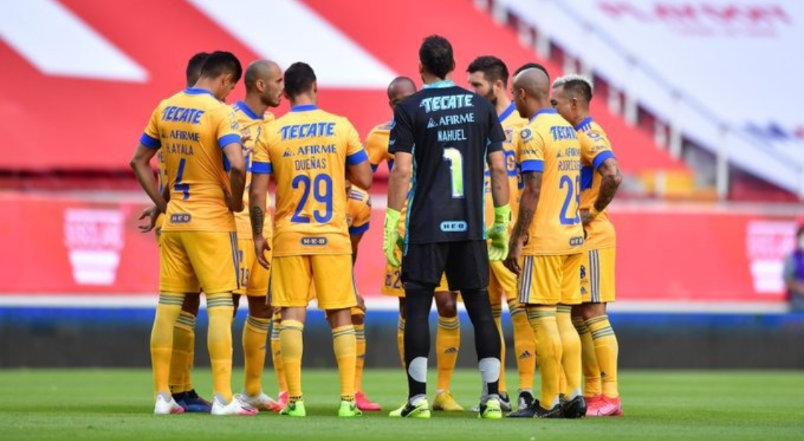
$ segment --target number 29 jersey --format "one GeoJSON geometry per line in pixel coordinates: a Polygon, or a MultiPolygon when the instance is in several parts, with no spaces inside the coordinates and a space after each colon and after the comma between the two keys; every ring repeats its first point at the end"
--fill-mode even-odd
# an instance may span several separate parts
{"type": "Polygon", "coordinates": [[[520,132],[518,139],[518,161],[521,173],[534,172],[542,172],[541,190],[537,208],[528,230],[528,237],[523,250],[523,255],[563,255],[581,253],[583,244],[583,230],[579,214],[581,183],[581,147],[575,129],[568,123],[553,109],[541,109],[520,132]]]}
{"type": "Polygon", "coordinates": [[[297,255],[334,254],[352,254],[347,222],[347,197],[345,189],[346,164],[356,164],[366,161],[368,157],[352,124],[345,118],[320,110],[314,105],[294,106],[287,114],[266,126],[257,142],[255,154],[252,164],[252,173],[272,173],[276,179],[273,255],[277,257],[297,255]]]}
{"type": "Polygon", "coordinates": [[[413,155],[412,187],[408,199],[406,243],[434,243],[485,239],[484,204],[484,167],[488,153],[502,150],[502,142],[506,139],[493,105],[486,99],[465,89],[456,86],[450,80],[429,85],[399,103],[395,109],[389,143],[389,153],[405,152],[413,155]]]}

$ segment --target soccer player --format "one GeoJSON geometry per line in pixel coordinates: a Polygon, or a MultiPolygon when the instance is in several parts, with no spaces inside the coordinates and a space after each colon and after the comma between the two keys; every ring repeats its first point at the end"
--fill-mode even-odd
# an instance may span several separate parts
{"type": "MultiPolygon", "coordinates": [[[[517,283],[516,275],[506,268],[501,261],[490,262],[489,295],[495,322],[502,339],[501,366],[499,387],[502,407],[504,411],[511,411],[511,404],[506,391],[505,374],[505,343],[501,320],[503,300],[507,301],[514,332],[515,355],[519,374],[519,387],[518,408],[526,408],[533,403],[533,380],[535,372],[535,340],[525,310],[518,300],[517,283]]],[[[494,106],[506,136],[503,146],[506,161],[511,211],[516,212],[518,205],[518,173],[514,137],[528,121],[519,115],[513,103],[508,96],[509,70],[502,60],[493,56],[479,56],[467,67],[469,88],[489,100],[494,106]]],[[[494,208],[490,194],[490,177],[487,173],[485,180],[486,206],[486,222],[492,224],[494,217],[494,208]]]]}
{"type": "MultiPolygon", "coordinates": [[[[182,306],[182,310],[174,327],[174,336],[169,377],[169,387],[175,401],[187,412],[209,413],[211,409],[211,403],[198,395],[193,386],[191,373],[193,365],[195,342],[195,323],[200,304],[200,293],[186,293],[182,306]]],[[[191,57],[186,68],[186,88],[192,88],[200,77],[201,69],[209,54],[205,52],[198,52],[191,57]]],[[[149,218],[148,224],[139,227],[144,234],[154,229],[158,242],[164,220],[164,214],[159,211],[157,207],[153,206],[143,211],[139,220],[149,218]]],[[[168,180],[165,164],[164,155],[161,150],[157,154],[158,188],[167,202],[170,194],[169,188],[166,184],[168,180]]]]}
{"type": "Polygon", "coordinates": [[[315,288],[319,306],[326,311],[332,329],[334,350],[339,369],[341,388],[341,404],[337,415],[352,418],[361,414],[355,403],[356,337],[349,310],[357,305],[352,268],[351,247],[346,219],[345,177],[361,188],[370,188],[372,177],[367,156],[355,129],[347,119],[318,109],[316,77],[312,67],[297,61],[285,71],[285,95],[290,99],[291,111],[268,126],[258,139],[252,170],[253,175],[250,196],[252,232],[257,258],[264,267],[269,267],[264,252],[271,248],[263,235],[267,189],[270,173],[276,177],[276,205],[271,286],[271,303],[281,308],[282,323],[280,333],[281,351],[290,400],[280,414],[301,417],[306,415],[301,386],[302,337],[311,283],[315,288]]]}
{"type": "Polygon", "coordinates": [[[390,178],[388,207],[384,227],[384,251],[389,264],[399,266],[396,250],[398,245],[400,212],[407,198],[407,212],[402,269],[406,301],[405,356],[409,393],[405,405],[390,413],[392,417],[430,418],[430,411],[426,396],[427,359],[430,347],[428,318],[435,290],[445,272],[451,290],[459,290],[475,329],[475,341],[482,379],[487,385],[488,394],[481,398],[480,418],[502,418],[498,389],[500,362],[500,338],[493,320],[487,292],[490,257],[501,259],[505,255],[509,218],[507,175],[501,143],[506,139],[494,108],[487,100],[454,84],[449,77],[455,66],[451,44],[442,36],[432,35],[424,40],[419,51],[420,71],[425,87],[396,106],[389,144],[395,159],[390,178]],[[492,247],[487,248],[484,224],[483,177],[485,160],[489,162],[495,210],[495,224],[491,227],[492,247]]]}
{"type": "MultiPolygon", "coordinates": [[[[272,309],[267,300],[270,271],[257,263],[251,232],[248,208],[235,215],[237,230],[239,266],[239,288],[234,291],[233,302],[236,311],[241,295],[245,295],[248,301],[248,316],[243,330],[242,341],[245,363],[245,385],[241,397],[244,402],[260,410],[277,411],[281,409],[277,403],[262,391],[261,378],[265,363],[266,343],[271,322],[272,309]]],[[[283,74],[281,69],[275,62],[267,60],[258,60],[251,63],[245,71],[244,78],[246,93],[245,99],[232,105],[240,127],[241,137],[244,141],[246,170],[246,189],[251,185],[251,153],[257,140],[267,124],[275,119],[273,114],[265,113],[269,107],[276,107],[280,104],[283,91],[283,74]]],[[[269,242],[272,236],[272,225],[270,219],[266,217],[263,228],[263,234],[269,242]]],[[[243,204],[248,207],[247,192],[243,204]]],[[[270,261],[270,249],[265,258],[270,261]]]]}
{"type": "Polygon", "coordinates": [[[214,52],[205,62],[195,87],[186,89],[161,102],[154,112],[131,161],[131,166],[141,185],[160,211],[167,213],[160,240],[160,296],[151,336],[151,351],[156,397],[155,414],[183,413],[182,409],[169,393],[168,380],[173,344],[173,327],[180,313],[185,293],[200,292],[202,285],[207,298],[209,321],[208,344],[214,380],[212,415],[254,415],[258,411],[232,396],[231,387],[232,349],[231,327],[233,310],[231,294],[237,287],[237,263],[234,212],[243,210],[242,200],[245,182],[245,170],[238,124],[230,108],[221,102],[234,88],[242,73],[242,67],[235,56],[227,52],[214,52]],[[159,192],[149,162],[159,149],[163,152],[171,196],[168,203],[159,192]],[[224,167],[224,157],[231,167],[228,177],[224,167]]]}
{"type": "MultiPolygon", "coordinates": [[[[539,69],[529,68],[516,75],[513,84],[513,95],[518,112],[530,122],[520,132],[518,142],[518,160],[524,186],[520,201],[519,213],[512,233],[508,257],[504,264],[519,276],[520,302],[526,305],[529,320],[534,331],[541,376],[541,396],[529,407],[510,414],[509,417],[561,418],[564,413],[559,401],[562,354],[562,340],[556,317],[558,304],[580,304],[580,290],[578,277],[582,257],[583,231],[579,214],[580,184],[580,145],[575,131],[550,105],[550,85],[547,75],[539,69]]],[[[577,396],[569,396],[570,402],[583,404],[583,397],[578,390],[577,396]]],[[[578,369],[580,372],[580,353],[578,353],[578,369]]]]}
{"type": "Polygon", "coordinates": [[[567,75],[556,80],[553,84],[551,100],[553,107],[578,130],[582,142],[581,197],[581,219],[587,234],[580,275],[581,283],[582,304],[573,308],[573,323],[581,336],[583,369],[585,380],[585,393],[588,403],[587,416],[618,416],[623,413],[617,385],[617,369],[618,343],[606,314],[606,304],[615,300],[615,270],[616,236],[614,227],[607,215],[606,209],[614,197],[622,179],[618,164],[606,134],[590,115],[589,106],[594,92],[590,78],[578,75],[567,75]]]}
{"type": "MultiPolygon", "coordinates": [[[[433,410],[454,411],[462,411],[463,407],[456,401],[450,390],[450,384],[455,368],[460,347],[460,324],[457,309],[457,293],[449,291],[447,279],[443,276],[435,293],[435,301],[438,312],[438,326],[436,336],[436,350],[437,372],[436,394],[433,404],[433,410]]],[[[387,264],[384,282],[381,293],[399,298],[399,314],[397,338],[400,359],[404,369],[405,292],[401,284],[401,269],[387,264]]],[[[390,171],[393,167],[394,155],[388,152],[391,121],[375,127],[367,137],[366,148],[372,168],[375,172],[383,160],[387,163],[390,171]]],[[[401,100],[416,92],[416,84],[408,77],[397,77],[389,84],[387,92],[392,111],[401,100]]],[[[403,205],[399,227],[399,235],[404,237],[406,210],[403,205]]],[[[399,249],[397,259],[401,259],[401,253],[399,249]]]]}

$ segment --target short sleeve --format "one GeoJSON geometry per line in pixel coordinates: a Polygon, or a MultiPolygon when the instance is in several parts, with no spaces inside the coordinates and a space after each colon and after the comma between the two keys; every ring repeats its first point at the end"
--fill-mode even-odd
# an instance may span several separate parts
{"type": "Polygon", "coordinates": [[[238,121],[233,109],[227,106],[222,106],[214,111],[213,116],[213,123],[216,128],[216,137],[218,140],[219,147],[222,149],[227,145],[235,143],[241,144],[241,136],[238,121]]]}
{"type": "Polygon", "coordinates": [[[261,174],[269,174],[273,173],[272,164],[269,151],[270,138],[270,134],[275,131],[273,129],[274,124],[268,124],[261,132],[255,143],[252,163],[251,168],[252,173],[261,174]]]}
{"type": "Polygon", "coordinates": [[[391,123],[391,130],[389,142],[389,147],[388,151],[392,154],[398,152],[412,153],[414,142],[412,125],[412,120],[404,105],[398,104],[394,111],[394,118],[391,123]]]}
{"type": "Polygon", "coordinates": [[[529,127],[525,127],[519,132],[518,153],[518,160],[521,172],[544,172],[544,143],[543,139],[539,133],[534,131],[529,127]]]}
{"type": "Polygon", "coordinates": [[[386,159],[388,146],[383,136],[378,133],[378,128],[374,128],[369,134],[366,140],[366,146],[365,146],[371,166],[373,171],[376,171],[381,162],[386,159]]]}
{"type": "Polygon", "coordinates": [[[369,158],[361,143],[360,138],[356,130],[350,122],[346,121],[347,127],[347,138],[346,163],[349,165],[356,165],[368,160],[369,158]]]}
{"type": "MultiPolygon", "coordinates": [[[[594,169],[598,169],[603,163],[607,159],[615,157],[611,148],[611,146],[605,134],[595,130],[591,130],[585,134],[590,143],[589,149],[589,158],[588,162],[584,159],[584,163],[591,164],[594,169]]],[[[584,155],[584,150],[582,144],[582,158],[584,155]]]]}
{"type": "Polygon", "coordinates": [[[352,224],[349,229],[349,234],[354,235],[363,234],[369,229],[371,213],[371,208],[370,201],[367,195],[366,195],[357,212],[353,217],[352,224]]]}
{"type": "Polygon", "coordinates": [[[140,143],[151,149],[159,149],[161,146],[160,133],[158,125],[159,118],[161,114],[160,107],[154,110],[144,131],[140,139],[140,143]]]}

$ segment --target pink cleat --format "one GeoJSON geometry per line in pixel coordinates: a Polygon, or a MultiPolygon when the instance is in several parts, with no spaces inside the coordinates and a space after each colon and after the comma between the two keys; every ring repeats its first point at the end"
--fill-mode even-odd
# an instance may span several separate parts
{"type": "Polygon", "coordinates": [[[278,396],[274,406],[271,410],[273,412],[279,412],[287,406],[288,402],[289,395],[287,391],[281,391],[278,396]]]}
{"type": "Polygon", "coordinates": [[[363,392],[356,392],[355,397],[355,401],[358,409],[362,411],[380,411],[381,407],[379,404],[371,402],[365,395],[363,392]]]}
{"type": "Polygon", "coordinates": [[[586,415],[589,417],[622,416],[623,414],[621,401],[619,397],[613,398],[603,396],[599,397],[594,397],[595,399],[587,401],[588,407],[586,415]]]}

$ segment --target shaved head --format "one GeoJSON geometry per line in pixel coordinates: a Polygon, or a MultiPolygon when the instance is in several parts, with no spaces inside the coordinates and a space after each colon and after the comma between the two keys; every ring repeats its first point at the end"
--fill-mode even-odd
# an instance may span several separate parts
{"type": "Polygon", "coordinates": [[[400,76],[391,81],[388,87],[387,92],[389,103],[392,108],[401,100],[417,92],[417,88],[415,82],[408,77],[400,76]]]}
{"type": "Polygon", "coordinates": [[[259,80],[268,81],[272,73],[281,72],[281,70],[275,62],[268,60],[256,60],[247,67],[244,80],[247,91],[255,90],[256,82],[259,80]]]}
{"type": "Polygon", "coordinates": [[[514,89],[522,89],[529,96],[538,99],[543,99],[549,97],[550,83],[548,76],[542,70],[535,68],[528,68],[519,73],[514,80],[514,89]]]}
{"type": "Polygon", "coordinates": [[[251,96],[259,99],[262,104],[268,107],[276,107],[280,104],[284,88],[284,84],[283,73],[278,64],[270,60],[256,60],[247,66],[244,77],[247,98],[251,96]]]}

